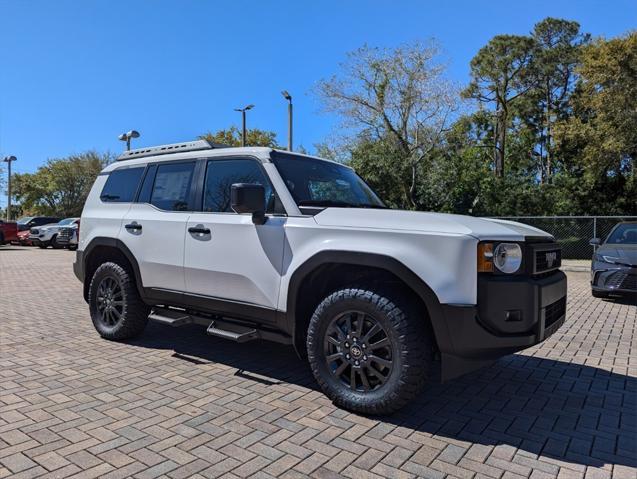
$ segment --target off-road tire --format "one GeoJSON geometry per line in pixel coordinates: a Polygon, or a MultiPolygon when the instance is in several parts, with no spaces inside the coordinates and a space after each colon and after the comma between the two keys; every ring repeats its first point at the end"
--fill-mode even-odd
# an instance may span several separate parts
{"type": "Polygon", "coordinates": [[[90,314],[95,328],[102,338],[113,340],[124,340],[133,338],[141,334],[147,325],[150,309],[140,298],[133,275],[125,268],[113,262],[105,262],[97,268],[91,280],[88,297],[90,314]],[[119,320],[113,324],[108,324],[103,318],[102,314],[98,308],[98,291],[103,281],[108,278],[114,281],[121,291],[121,298],[122,306],[119,320]]]}
{"type": "Polygon", "coordinates": [[[379,288],[372,290],[354,288],[337,291],[329,295],[319,304],[310,321],[307,337],[308,358],[313,374],[324,393],[336,404],[350,410],[366,414],[389,414],[401,408],[420,392],[426,380],[428,371],[433,360],[433,338],[426,325],[426,318],[398,294],[392,294],[379,288]],[[373,389],[365,391],[353,390],[334,375],[326,359],[325,343],[329,328],[335,319],[351,311],[360,311],[367,317],[372,317],[383,329],[390,342],[392,366],[385,383],[373,389]]]}

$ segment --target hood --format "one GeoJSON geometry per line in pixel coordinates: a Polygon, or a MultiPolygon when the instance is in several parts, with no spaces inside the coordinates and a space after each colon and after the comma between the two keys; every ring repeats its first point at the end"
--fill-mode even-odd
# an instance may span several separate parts
{"type": "Polygon", "coordinates": [[[341,208],[327,208],[313,218],[319,225],[327,226],[393,230],[451,234],[472,236],[480,240],[522,241],[528,236],[554,239],[551,235],[541,230],[525,224],[503,220],[451,214],[381,209],[341,208]]]}
{"type": "Polygon", "coordinates": [[[41,226],[33,227],[35,229],[41,230],[45,230],[56,229],[60,227],[60,225],[56,223],[52,223],[50,224],[46,224],[41,226]]]}
{"type": "Polygon", "coordinates": [[[596,254],[600,256],[608,256],[619,259],[618,262],[626,265],[637,266],[637,245],[606,244],[605,244],[597,248],[596,254]]]}

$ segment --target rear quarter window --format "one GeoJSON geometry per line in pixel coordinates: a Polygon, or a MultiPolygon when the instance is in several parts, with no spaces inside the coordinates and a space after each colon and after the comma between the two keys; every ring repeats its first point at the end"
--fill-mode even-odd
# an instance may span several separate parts
{"type": "Polygon", "coordinates": [[[123,168],[112,171],[109,175],[100,195],[101,202],[133,202],[142,176],[144,171],[145,167],[135,167],[133,168],[123,168]]]}

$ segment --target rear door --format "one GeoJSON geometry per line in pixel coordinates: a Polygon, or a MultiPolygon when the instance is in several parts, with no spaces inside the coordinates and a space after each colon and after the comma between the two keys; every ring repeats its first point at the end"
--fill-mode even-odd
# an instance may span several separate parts
{"type": "Polygon", "coordinates": [[[184,253],[184,239],[187,221],[191,213],[194,197],[194,174],[196,166],[196,160],[164,162],[149,165],[137,200],[126,213],[120,237],[138,261],[143,287],[180,292],[186,288],[183,269],[184,253]]]}
{"type": "Polygon", "coordinates": [[[207,160],[202,194],[203,198],[200,212],[195,212],[189,217],[185,240],[185,261],[186,287],[189,294],[207,298],[212,303],[216,300],[241,303],[247,308],[251,306],[272,310],[276,308],[282,272],[285,218],[276,198],[275,193],[259,161],[251,158],[226,158],[207,160]],[[240,215],[231,210],[230,203],[230,190],[233,183],[259,183],[265,187],[268,219],[264,225],[253,225],[250,215],[240,215]]]}

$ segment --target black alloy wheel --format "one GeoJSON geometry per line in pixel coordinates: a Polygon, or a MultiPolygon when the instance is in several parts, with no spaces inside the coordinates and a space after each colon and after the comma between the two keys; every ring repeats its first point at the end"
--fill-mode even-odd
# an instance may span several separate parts
{"type": "Polygon", "coordinates": [[[392,372],[393,366],[392,350],[388,334],[374,317],[362,311],[349,311],[335,317],[327,328],[324,341],[324,354],[329,371],[347,387],[355,391],[369,391],[374,390],[386,383],[392,372]]]}

